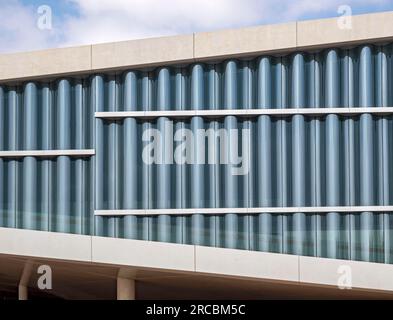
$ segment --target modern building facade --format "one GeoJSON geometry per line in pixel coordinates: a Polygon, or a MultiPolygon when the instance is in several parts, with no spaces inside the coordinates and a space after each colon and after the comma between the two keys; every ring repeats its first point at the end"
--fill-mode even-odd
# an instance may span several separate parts
{"type": "Polygon", "coordinates": [[[340,29],[336,19],[330,19],[207,33],[0,56],[0,240],[0,260],[19,271],[3,281],[3,291],[12,292],[12,281],[16,282],[20,297],[26,298],[27,288],[37,296],[31,265],[53,264],[65,280],[82,278],[74,292],[68,288],[65,281],[51,292],[52,296],[68,298],[108,298],[115,289],[119,298],[138,297],[138,284],[141,288],[140,298],[159,297],[182,297],[187,290],[196,293],[190,297],[231,297],[251,298],[268,297],[391,297],[393,284],[393,227],[393,66],[393,12],[353,17],[352,29],[340,29]],[[339,266],[350,266],[352,290],[338,290],[339,266]],[[98,283],[92,292],[84,295],[92,280],[98,283]],[[80,270],[80,275],[67,276],[67,269],[80,270]],[[230,296],[226,291],[226,286],[237,288],[230,296]],[[195,287],[195,280],[211,285],[195,287]]]}

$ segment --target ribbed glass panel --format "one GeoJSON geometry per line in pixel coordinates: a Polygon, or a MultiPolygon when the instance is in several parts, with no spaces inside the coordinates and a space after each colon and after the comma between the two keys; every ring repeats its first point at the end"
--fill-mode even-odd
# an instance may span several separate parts
{"type": "Polygon", "coordinates": [[[282,56],[264,56],[253,59],[231,59],[219,62],[196,63],[188,66],[164,66],[148,70],[130,70],[116,74],[93,75],[88,79],[66,78],[53,81],[27,82],[21,85],[0,85],[0,151],[29,150],[95,149],[95,156],[84,158],[61,156],[54,158],[36,157],[0,158],[0,226],[202,245],[324,257],[393,263],[392,213],[281,213],[235,214],[174,216],[168,214],[156,216],[93,216],[94,210],[149,209],[339,206],[370,206],[393,205],[393,147],[393,116],[366,113],[354,116],[331,114],[316,116],[298,114],[290,116],[237,116],[139,119],[131,117],[119,120],[94,118],[94,112],[196,110],[366,107],[393,107],[393,45],[384,45],[365,45],[350,49],[328,49],[312,53],[298,52],[282,56]],[[145,163],[144,156],[160,159],[160,163],[145,163]],[[246,170],[242,174],[233,174],[240,167],[246,170]],[[238,164],[222,162],[225,157],[238,164]],[[191,142],[190,148],[185,148],[185,142],[191,142]],[[151,148],[153,142],[157,142],[159,147],[151,148]]]}
{"type": "Polygon", "coordinates": [[[23,160],[1,160],[0,175],[2,179],[1,217],[0,226],[28,229],[83,234],[92,234],[92,222],[93,206],[91,189],[92,161],[84,159],[68,159],[64,157],[60,157],[54,160],[37,159],[33,157],[27,157],[23,160]],[[60,160],[65,158],[67,162],[60,160]]]}
{"type": "MultiPolygon", "coordinates": [[[[266,56],[250,60],[231,60],[215,64],[201,63],[181,68],[177,67],[159,68],[151,72],[132,71],[116,76],[103,76],[103,97],[106,101],[116,96],[118,100],[116,111],[188,110],[205,109],[229,109],[334,107],[381,106],[393,106],[392,81],[392,44],[388,45],[367,45],[352,49],[329,49],[315,53],[297,53],[281,57],[266,56]],[[180,96],[182,96],[182,104],[177,103],[180,96]],[[196,92],[203,93],[196,99],[196,92]],[[148,94],[149,104],[144,102],[148,94]],[[131,110],[129,98],[133,101],[131,110]]],[[[100,111],[114,111],[111,105],[106,103],[100,111]]]]}
{"type": "MultiPolygon", "coordinates": [[[[29,156],[21,158],[0,158],[1,207],[0,226],[52,231],[85,234],[92,234],[93,230],[92,218],[93,214],[93,163],[91,158],[77,158],[66,156],[51,158],[29,156]]],[[[29,82],[20,86],[3,86],[0,91],[0,151],[76,149],[89,149],[94,147],[94,139],[92,130],[94,121],[92,108],[88,103],[88,82],[80,79],[63,79],[53,82],[29,82]]]]}
{"type": "MultiPolygon", "coordinates": [[[[119,209],[136,208],[167,208],[305,206],[371,205],[391,204],[391,196],[385,191],[392,183],[391,173],[388,167],[377,169],[378,164],[389,163],[391,156],[386,137],[392,124],[389,118],[364,115],[350,118],[333,115],[322,117],[295,116],[285,118],[264,116],[248,120],[229,117],[218,120],[207,120],[196,116],[186,121],[173,121],[174,131],[189,129],[194,133],[201,129],[225,130],[250,128],[250,151],[249,175],[235,176],[228,173],[228,166],[217,164],[200,164],[147,165],[129,155],[122,158],[124,143],[120,142],[120,150],[115,152],[120,158],[120,163],[111,167],[121,168],[132,166],[131,172],[140,168],[144,174],[129,179],[131,186],[125,178],[128,174],[118,172],[119,182],[103,184],[113,188],[105,194],[110,195],[116,188],[120,194],[115,196],[129,199],[125,206],[115,206],[119,209]],[[131,192],[133,196],[122,195],[122,188],[133,190],[139,185],[145,186],[138,192],[131,192]],[[384,130],[386,134],[374,132],[384,130]],[[373,175],[378,169],[380,174],[373,175]]],[[[123,97],[113,110],[108,103],[99,111],[130,110],[179,110],[263,108],[352,107],[392,106],[391,87],[391,46],[376,47],[365,46],[351,50],[334,49],[314,54],[299,53],[284,57],[264,57],[249,61],[230,60],[220,64],[198,64],[183,68],[161,68],[151,72],[130,72],[117,78],[120,83],[119,92],[123,97]],[[374,90],[377,85],[382,91],[374,90]]],[[[321,216],[298,213],[278,217],[270,212],[251,217],[233,214],[218,216],[193,215],[189,218],[163,216],[151,218],[118,218],[119,234],[131,233],[132,238],[139,237],[134,225],[142,226],[144,240],[147,234],[154,240],[189,243],[241,248],[268,248],[279,253],[279,246],[283,252],[331,257],[348,257],[337,244],[343,236],[340,229],[355,228],[337,213],[333,212],[321,216]],[[260,239],[251,231],[259,225],[266,236],[273,230],[287,230],[274,245],[260,239]],[[308,238],[306,230],[312,224],[328,230],[328,237],[316,247],[317,235],[308,238]],[[122,220],[134,221],[132,227],[122,224],[122,220]],[[188,231],[181,231],[184,224],[188,231]],[[243,240],[251,232],[248,240],[243,240]]],[[[161,118],[152,122],[137,124],[137,120],[128,119],[139,137],[146,128],[156,129],[165,134],[168,118],[161,118]]],[[[173,155],[178,142],[168,145],[163,141],[162,157],[173,155]]],[[[371,229],[373,221],[365,212],[360,219],[365,229],[371,229]]],[[[104,78],[106,96],[112,96],[115,87],[110,85],[112,80],[104,78]]],[[[109,230],[114,234],[114,218],[98,218],[107,220],[109,230]]],[[[220,144],[215,140],[212,144],[214,149],[219,151],[220,144]]],[[[103,154],[114,154],[109,146],[103,154]]],[[[370,231],[365,231],[365,237],[370,239],[370,231]]],[[[120,132],[122,123],[116,122],[120,132]]],[[[127,134],[119,133],[127,141],[127,134]]],[[[102,136],[110,137],[109,131],[102,136]]]]}
{"type": "MultiPolygon", "coordinates": [[[[117,122],[98,120],[103,141],[99,147],[103,149],[97,157],[102,165],[100,172],[108,172],[100,177],[103,189],[97,209],[133,209],[261,207],[334,206],[364,206],[393,205],[389,187],[393,183],[391,169],[385,164],[393,161],[389,144],[390,138],[393,134],[393,117],[369,115],[364,124],[363,115],[349,118],[335,115],[315,117],[295,115],[284,118],[261,116],[246,120],[232,116],[217,120],[212,120],[195,117],[189,120],[174,120],[163,118],[147,122],[129,118],[117,122]],[[228,146],[239,158],[239,165],[224,162],[222,145],[228,146]],[[194,150],[185,147],[186,138],[193,141],[194,150]],[[345,130],[348,119],[352,121],[352,133],[345,130]],[[233,174],[238,167],[245,168],[244,174],[233,174]],[[377,128],[385,123],[385,136],[377,128]],[[151,163],[144,163],[143,154],[150,157],[151,163]],[[223,134],[236,129],[235,134],[223,134]],[[199,146],[204,146],[203,150],[195,150],[199,146]],[[146,179],[144,167],[148,170],[146,179]],[[139,187],[147,184],[146,188],[139,187]]],[[[299,214],[299,219],[305,223],[299,214]]]]}
{"type": "MultiPolygon", "coordinates": [[[[167,241],[177,243],[196,244],[199,240],[193,240],[192,235],[197,231],[193,228],[202,228],[201,232],[205,238],[203,245],[218,247],[243,249],[268,252],[291,254],[299,254],[309,256],[387,263],[392,263],[393,258],[392,241],[393,232],[392,213],[374,213],[372,217],[370,227],[361,223],[365,213],[350,214],[346,213],[335,213],[336,223],[331,223],[331,213],[306,213],[300,219],[293,214],[272,214],[268,216],[264,213],[253,215],[237,215],[237,225],[230,229],[228,227],[227,215],[204,215],[206,222],[202,226],[193,224],[192,216],[173,217],[170,224],[166,226],[171,231],[171,238],[167,241]],[[184,220],[184,224],[177,226],[175,221],[180,218],[184,220]],[[366,238],[365,234],[370,234],[366,238]]],[[[145,226],[144,217],[137,217],[134,236],[127,236],[122,232],[117,236],[127,238],[155,241],[158,241],[158,217],[150,217],[151,225],[145,226]],[[149,229],[147,237],[145,228],[149,229]]]]}
{"type": "Polygon", "coordinates": [[[22,86],[14,87],[2,87],[0,95],[1,119],[0,151],[15,150],[43,150],[66,149],[88,149],[93,148],[93,141],[92,126],[94,122],[94,114],[87,102],[88,83],[77,79],[64,79],[51,83],[36,83],[30,82],[22,86]]]}

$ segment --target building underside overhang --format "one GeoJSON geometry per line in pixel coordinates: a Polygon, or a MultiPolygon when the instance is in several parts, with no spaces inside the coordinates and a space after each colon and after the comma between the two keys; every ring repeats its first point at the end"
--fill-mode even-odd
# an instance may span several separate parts
{"type": "Polygon", "coordinates": [[[13,229],[0,229],[0,294],[3,298],[16,299],[22,280],[27,289],[29,299],[45,298],[68,299],[118,299],[118,277],[135,281],[135,299],[343,299],[391,299],[393,295],[393,281],[389,275],[393,270],[393,266],[382,264],[328,259],[226,249],[121,239],[116,239],[13,229]],[[49,265],[52,272],[52,290],[38,290],[38,278],[42,275],[37,272],[40,265],[49,265]],[[340,266],[344,266],[351,271],[352,289],[339,289],[340,266]],[[30,272],[26,279],[26,266],[29,266],[30,272]]]}

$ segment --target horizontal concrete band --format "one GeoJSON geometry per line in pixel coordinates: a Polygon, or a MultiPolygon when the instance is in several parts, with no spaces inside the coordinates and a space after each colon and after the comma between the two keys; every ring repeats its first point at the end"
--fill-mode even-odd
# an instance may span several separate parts
{"type": "Polygon", "coordinates": [[[95,149],[69,149],[67,150],[28,150],[6,151],[0,151],[0,158],[9,158],[32,157],[41,157],[48,158],[61,156],[80,157],[87,157],[95,155],[95,149]]]}
{"type": "Polygon", "coordinates": [[[152,67],[162,65],[187,63],[231,57],[245,57],[266,54],[278,54],[302,50],[330,47],[338,45],[343,46],[374,42],[389,41],[393,39],[393,12],[380,13],[355,16],[351,17],[351,23],[346,23],[344,29],[339,17],[328,19],[304,21],[273,25],[266,25],[239,29],[197,33],[193,34],[167,37],[117,42],[68,48],[52,49],[42,51],[0,55],[0,81],[32,79],[42,77],[88,73],[93,71],[122,70],[129,68],[152,67]]]}
{"type": "Polygon", "coordinates": [[[95,112],[95,118],[113,119],[114,120],[133,117],[134,118],[153,119],[159,117],[184,118],[196,116],[207,117],[241,116],[246,117],[250,117],[262,115],[282,116],[286,116],[299,114],[301,115],[320,116],[329,114],[348,115],[354,115],[367,113],[384,115],[393,114],[393,107],[345,107],[341,108],[297,108],[275,109],[236,109],[214,110],[184,110],[162,111],[127,111],[105,112],[95,112]]]}
{"type": "Polygon", "coordinates": [[[241,279],[257,279],[316,284],[336,287],[342,274],[342,267],[350,268],[352,288],[371,290],[393,291],[393,265],[290,255],[241,250],[166,243],[78,235],[16,229],[0,228],[0,255],[7,255],[28,257],[32,260],[41,258],[65,261],[75,261],[113,266],[124,268],[146,268],[167,271],[178,271],[183,273],[216,275],[234,277],[241,279]]]}
{"type": "Polygon", "coordinates": [[[154,215],[182,215],[203,214],[207,215],[228,214],[232,213],[239,214],[277,213],[326,213],[335,212],[339,213],[373,212],[393,212],[393,206],[325,206],[321,207],[264,207],[242,208],[193,208],[177,209],[138,209],[116,210],[95,210],[94,214],[98,216],[116,216],[139,215],[145,215],[149,216],[154,215]]]}

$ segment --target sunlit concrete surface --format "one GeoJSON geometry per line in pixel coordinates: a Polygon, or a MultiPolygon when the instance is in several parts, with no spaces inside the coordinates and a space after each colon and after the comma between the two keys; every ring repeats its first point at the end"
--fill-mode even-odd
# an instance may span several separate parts
{"type": "Polygon", "coordinates": [[[338,18],[303,21],[281,24],[258,26],[238,29],[196,33],[188,35],[183,35],[136,40],[118,42],[20,53],[0,54],[0,81],[17,81],[40,77],[72,75],[111,70],[123,70],[127,68],[147,68],[167,64],[178,64],[231,57],[245,57],[266,54],[277,54],[281,53],[337,45],[348,46],[367,41],[369,43],[393,40],[393,12],[378,13],[361,15],[352,17],[352,25],[351,29],[339,28],[338,18]]]}
{"type": "Polygon", "coordinates": [[[23,277],[23,285],[27,287],[29,299],[45,297],[68,299],[113,299],[125,297],[140,299],[236,299],[296,298],[300,299],[313,298],[377,298],[392,299],[393,295],[392,265],[318,258],[237,250],[121,239],[106,238],[35,231],[0,228],[0,294],[3,298],[16,299],[18,295],[18,287],[23,277]],[[52,270],[52,290],[39,290],[37,284],[38,276],[37,270],[40,265],[49,265],[52,270]],[[352,289],[338,289],[339,267],[345,265],[351,269],[352,289]],[[31,265],[30,275],[26,281],[26,263],[31,265]],[[135,285],[134,292],[129,284],[135,285]],[[119,283],[125,286],[119,287],[119,283]]]}

